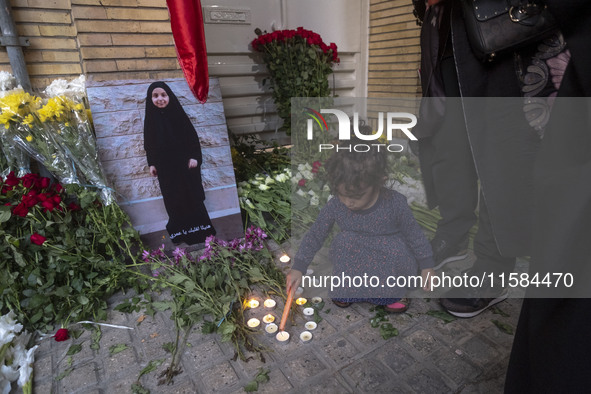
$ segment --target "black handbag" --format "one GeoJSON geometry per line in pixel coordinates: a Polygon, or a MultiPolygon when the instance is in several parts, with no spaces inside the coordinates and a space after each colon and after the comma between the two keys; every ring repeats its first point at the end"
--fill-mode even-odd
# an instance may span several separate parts
{"type": "Polygon", "coordinates": [[[542,40],[557,31],[557,23],[542,0],[461,0],[467,34],[472,50],[476,57],[484,61],[491,61],[504,53],[512,51],[542,40]]]}

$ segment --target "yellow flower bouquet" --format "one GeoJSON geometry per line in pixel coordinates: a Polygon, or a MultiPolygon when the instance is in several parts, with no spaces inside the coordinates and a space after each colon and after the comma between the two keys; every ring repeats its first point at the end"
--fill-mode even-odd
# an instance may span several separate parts
{"type": "Polygon", "coordinates": [[[0,98],[0,124],[5,128],[0,127],[0,133],[4,134],[4,140],[14,142],[47,168],[62,184],[79,183],[73,163],[66,153],[55,140],[53,134],[41,121],[37,112],[41,105],[41,98],[19,91],[0,98]]]}

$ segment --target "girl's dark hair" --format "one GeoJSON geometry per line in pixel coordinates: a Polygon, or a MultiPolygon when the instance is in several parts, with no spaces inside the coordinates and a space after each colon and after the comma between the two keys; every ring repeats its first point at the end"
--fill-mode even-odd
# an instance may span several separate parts
{"type": "Polygon", "coordinates": [[[345,190],[352,191],[358,190],[370,186],[375,187],[379,187],[383,184],[386,173],[387,160],[385,147],[372,146],[372,141],[365,141],[357,138],[353,138],[349,141],[342,141],[335,150],[334,154],[330,157],[326,164],[326,169],[328,176],[328,183],[334,194],[339,186],[344,184],[345,190]],[[355,145],[359,145],[357,151],[355,149],[355,145]],[[366,152],[368,146],[370,149],[366,152]]]}

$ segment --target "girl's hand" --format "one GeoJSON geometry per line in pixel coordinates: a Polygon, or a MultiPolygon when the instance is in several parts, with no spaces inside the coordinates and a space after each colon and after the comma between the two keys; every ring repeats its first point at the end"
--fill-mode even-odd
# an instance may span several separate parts
{"type": "Polygon", "coordinates": [[[433,291],[432,284],[433,286],[432,279],[435,275],[436,277],[436,272],[431,268],[427,268],[429,269],[424,269],[421,271],[422,281],[423,285],[424,283],[423,290],[425,291],[429,291],[429,292],[433,291]]]}
{"type": "Polygon", "coordinates": [[[293,270],[290,270],[286,278],[286,285],[288,295],[291,292],[295,293],[301,282],[303,274],[300,271],[291,269],[293,270]]]}
{"type": "Polygon", "coordinates": [[[157,171],[155,166],[151,166],[149,167],[149,171],[151,175],[151,176],[156,177],[157,175],[157,171]]]}
{"type": "Polygon", "coordinates": [[[188,163],[188,167],[189,169],[192,168],[196,168],[198,165],[198,161],[195,159],[190,159],[188,163]]]}

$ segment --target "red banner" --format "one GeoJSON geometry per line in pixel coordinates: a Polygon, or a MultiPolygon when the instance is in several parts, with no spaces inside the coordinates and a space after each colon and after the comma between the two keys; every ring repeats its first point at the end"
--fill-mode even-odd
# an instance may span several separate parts
{"type": "Polygon", "coordinates": [[[169,11],[171,22],[171,26],[176,48],[178,60],[183,71],[187,82],[194,95],[201,103],[205,103],[208,97],[209,85],[209,80],[204,25],[201,4],[200,0],[167,0],[167,4],[169,11]]]}

